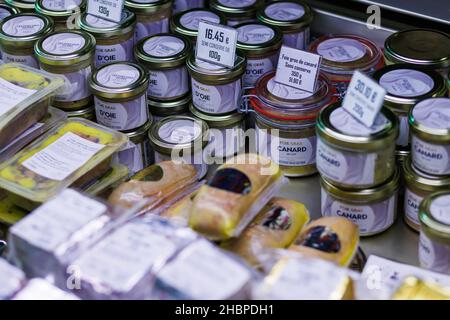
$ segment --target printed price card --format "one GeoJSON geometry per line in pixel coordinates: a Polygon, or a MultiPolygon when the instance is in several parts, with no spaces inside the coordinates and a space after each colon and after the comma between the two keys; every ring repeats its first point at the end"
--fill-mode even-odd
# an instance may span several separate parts
{"type": "Polygon", "coordinates": [[[308,92],[315,92],[316,81],[318,77],[321,60],[321,56],[319,55],[296,49],[290,47],[282,46],[279,57],[275,80],[276,82],[308,92]]]}
{"type": "Polygon", "coordinates": [[[377,116],[383,104],[385,93],[386,95],[386,90],[375,81],[359,71],[355,71],[350,83],[342,104],[343,108],[351,114],[358,120],[368,127],[371,127],[374,123],[377,116]]]}
{"type": "Polygon", "coordinates": [[[211,63],[227,67],[234,67],[235,61],[237,37],[237,31],[236,29],[207,21],[202,20],[199,24],[197,41],[196,54],[197,58],[211,63]]]}
{"type": "Polygon", "coordinates": [[[88,0],[87,13],[100,18],[115,22],[120,22],[122,17],[122,13],[124,5],[124,0],[88,0]]]}

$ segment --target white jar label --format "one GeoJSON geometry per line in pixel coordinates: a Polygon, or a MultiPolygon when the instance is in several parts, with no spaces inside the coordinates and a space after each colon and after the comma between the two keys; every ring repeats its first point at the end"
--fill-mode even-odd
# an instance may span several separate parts
{"type": "Polygon", "coordinates": [[[270,18],[275,20],[284,21],[290,21],[295,20],[301,18],[305,14],[305,10],[303,6],[299,4],[290,2],[280,2],[269,5],[265,10],[265,14],[270,18]]]}
{"type": "Polygon", "coordinates": [[[189,75],[187,70],[185,66],[183,66],[178,68],[160,71],[154,70],[149,71],[149,78],[148,96],[154,98],[172,98],[179,97],[186,94],[189,90],[189,75]]]}
{"type": "Polygon", "coordinates": [[[180,39],[174,36],[155,36],[145,41],[143,45],[143,49],[146,54],[157,57],[168,57],[173,56],[181,52],[185,47],[184,42],[180,39]]]}
{"type": "Polygon", "coordinates": [[[357,60],[365,56],[366,50],[363,44],[356,40],[347,38],[331,38],[333,39],[328,39],[322,42],[318,45],[317,50],[318,54],[322,55],[324,59],[337,62],[349,62],[357,60]]]}
{"type": "Polygon", "coordinates": [[[65,74],[54,74],[57,76],[61,76],[64,78],[65,82],[62,92],[60,92],[56,95],[55,100],[58,101],[68,102],[81,100],[86,98],[90,96],[91,94],[89,89],[88,80],[91,74],[91,67],[89,67],[79,71],[71,73],[65,74]]]}
{"type": "Polygon", "coordinates": [[[53,180],[62,181],[84,165],[86,163],[98,152],[105,147],[103,144],[95,143],[89,140],[83,138],[71,132],[68,132],[45,148],[23,162],[21,165],[41,176],[53,180]]]}
{"type": "Polygon", "coordinates": [[[135,67],[124,63],[125,64],[117,64],[106,66],[100,69],[96,75],[96,79],[98,83],[105,87],[112,88],[120,88],[127,87],[136,82],[139,78],[141,74],[139,70],[135,67]]]}
{"type": "Polygon", "coordinates": [[[165,18],[158,21],[148,22],[144,23],[139,21],[136,25],[135,34],[135,43],[148,36],[149,36],[160,33],[165,33],[169,31],[169,18],[165,18]]]}
{"type": "Polygon", "coordinates": [[[17,63],[29,66],[35,68],[39,68],[39,65],[37,60],[34,55],[24,56],[15,55],[4,52],[3,51],[2,58],[3,60],[8,63],[17,63]]]}
{"type": "Polygon", "coordinates": [[[420,225],[419,217],[418,216],[419,206],[420,204],[423,199],[423,197],[419,196],[405,187],[404,204],[404,211],[406,218],[412,222],[417,225],[420,225]]]}
{"type": "Polygon", "coordinates": [[[398,116],[399,122],[399,135],[396,142],[397,145],[405,147],[409,145],[409,128],[408,117],[406,116],[398,116]]]}
{"type": "Polygon", "coordinates": [[[95,54],[96,58],[96,66],[98,67],[104,64],[112,62],[125,61],[131,61],[134,59],[133,54],[133,49],[134,41],[132,37],[126,41],[120,44],[110,45],[97,45],[95,54]]]}
{"type": "Polygon", "coordinates": [[[443,195],[434,199],[430,206],[430,212],[433,217],[434,218],[438,221],[445,224],[450,226],[450,210],[449,212],[450,204],[450,195],[443,195]]]}
{"type": "Polygon", "coordinates": [[[275,32],[270,28],[266,26],[258,24],[248,24],[238,28],[238,42],[249,44],[261,44],[270,41],[275,36],[275,32]]]}
{"type": "Polygon", "coordinates": [[[450,129],[450,99],[446,98],[430,98],[417,103],[413,110],[414,121],[428,128],[439,129],[450,129]]]}
{"type": "Polygon", "coordinates": [[[412,157],[413,163],[416,167],[422,171],[432,175],[443,175],[450,174],[450,163],[449,158],[450,150],[450,146],[431,144],[424,141],[412,134],[412,157]]]}
{"type": "Polygon", "coordinates": [[[276,62],[277,56],[275,55],[272,57],[260,59],[247,59],[247,65],[246,70],[243,77],[243,81],[244,87],[254,86],[258,79],[264,74],[275,69],[276,62]]]}
{"type": "Polygon", "coordinates": [[[200,20],[204,20],[215,23],[220,23],[220,18],[214,13],[209,11],[201,10],[197,10],[199,11],[195,11],[189,12],[181,16],[180,20],[180,24],[184,27],[191,30],[198,30],[200,20]]]}
{"type": "Polygon", "coordinates": [[[426,74],[422,72],[416,70],[408,69],[397,69],[399,70],[394,70],[387,73],[382,76],[379,81],[380,85],[386,89],[388,93],[404,97],[411,97],[423,95],[431,91],[434,86],[434,82],[432,78],[426,74]]]}
{"type": "Polygon", "coordinates": [[[82,49],[85,45],[86,41],[81,35],[72,33],[60,33],[47,37],[42,43],[43,49],[52,54],[62,55],[66,55],[71,54],[82,49]]]}
{"type": "Polygon", "coordinates": [[[161,140],[174,144],[182,144],[189,143],[199,138],[202,133],[202,129],[200,125],[196,122],[189,120],[180,119],[182,120],[177,120],[168,122],[162,125],[159,129],[158,134],[161,140]]]}
{"type": "Polygon", "coordinates": [[[450,245],[448,245],[431,240],[423,231],[421,231],[419,241],[419,256],[420,266],[427,269],[445,274],[450,274],[450,245]]]}
{"type": "Polygon", "coordinates": [[[241,83],[240,79],[228,84],[213,86],[203,84],[192,78],[192,97],[194,106],[203,112],[215,114],[223,114],[238,110],[241,94],[241,83]]]}
{"type": "Polygon", "coordinates": [[[37,33],[41,31],[45,26],[45,22],[41,18],[32,16],[17,16],[19,17],[12,18],[4,23],[2,27],[2,31],[6,34],[10,36],[23,37],[29,36],[37,33]]]}
{"type": "Polygon", "coordinates": [[[37,91],[35,90],[23,88],[5,80],[2,78],[0,78],[0,97],[1,95],[0,104],[0,117],[2,116],[12,109],[17,105],[32,95],[37,91]]]}

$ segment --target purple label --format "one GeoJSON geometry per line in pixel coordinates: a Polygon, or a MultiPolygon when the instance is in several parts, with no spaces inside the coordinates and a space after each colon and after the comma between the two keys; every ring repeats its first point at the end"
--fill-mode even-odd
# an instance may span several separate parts
{"type": "Polygon", "coordinates": [[[365,55],[366,51],[365,46],[357,40],[345,38],[334,38],[332,39],[328,39],[322,42],[318,45],[317,50],[318,54],[322,55],[324,59],[337,62],[349,62],[354,61],[360,59],[365,55]]]}
{"type": "Polygon", "coordinates": [[[20,16],[11,19],[4,23],[2,27],[2,31],[7,35],[20,37],[29,36],[37,33],[41,31],[45,26],[45,22],[41,18],[33,16],[20,16]]]}
{"type": "Polygon", "coordinates": [[[422,230],[420,234],[419,249],[419,258],[421,267],[437,272],[445,274],[450,274],[450,245],[445,244],[434,241],[427,237],[422,230]]]}
{"type": "Polygon", "coordinates": [[[330,123],[339,131],[345,134],[353,136],[368,136],[377,133],[386,128],[389,122],[381,112],[376,119],[374,124],[369,128],[364,125],[344,109],[342,108],[336,108],[330,115],[330,123]]]}
{"type": "Polygon", "coordinates": [[[249,44],[259,44],[267,42],[271,40],[275,36],[275,32],[270,28],[266,26],[258,24],[248,24],[250,25],[245,25],[238,28],[238,41],[242,43],[249,44]]]}
{"type": "Polygon", "coordinates": [[[139,70],[134,66],[123,63],[124,64],[117,64],[106,66],[100,69],[97,74],[96,77],[97,82],[103,86],[109,88],[121,88],[130,86],[134,83],[139,79],[141,74],[139,70]]]}
{"type": "Polygon", "coordinates": [[[434,85],[434,81],[431,77],[424,73],[416,70],[408,69],[397,69],[399,70],[394,70],[387,73],[382,76],[379,81],[380,85],[386,89],[388,93],[399,96],[406,97],[413,97],[423,95],[431,91],[434,85]]]}
{"type": "Polygon", "coordinates": [[[185,94],[189,91],[189,77],[188,72],[185,66],[183,66],[178,68],[160,71],[154,70],[149,71],[150,80],[149,78],[148,96],[155,98],[172,98],[179,97],[185,94]]]}
{"type": "Polygon", "coordinates": [[[111,45],[96,45],[96,50],[95,54],[96,60],[96,68],[104,64],[112,62],[128,61],[132,61],[134,58],[133,52],[134,40],[135,39],[131,38],[126,41],[119,44],[111,45]]]}
{"type": "Polygon", "coordinates": [[[284,21],[290,21],[295,20],[301,18],[305,14],[305,10],[303,6],[299,4],[291,2],[278,2],[268,6],[265,10],[265,14],[270,18],[275,20],[284,21]]]}
{"type": "Polygon", "coordinates": [[[413,112],[414,120],[418,123],[429,128],[438,129],[450,129],[450,98],[431,98],[420,102],[414,107],[413,112]]]}
{"type": "Polygon", "coordinates": [[[184,42],[180,39],[174,36],[156,36],[158,37],[153,37],[144,42],[143,48],[146,54],[157,57],[166,57],[173,56],[181,52],[185,47],[184,42]]]}

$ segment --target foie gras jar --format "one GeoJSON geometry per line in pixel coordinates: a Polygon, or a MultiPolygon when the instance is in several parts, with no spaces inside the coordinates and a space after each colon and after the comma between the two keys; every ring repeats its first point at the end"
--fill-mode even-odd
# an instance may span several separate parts
{"type": "Polygon", "coordinates": [[[37,0],[35,4],[35,10],[36,12],[51,18],[55,24],[55,30],[57,31],[77,28],[76,21],[76,15],[85,10],[87,0],[37,0]]]}
{"type": "Polygon", "coordinates": [[[450,36],[446,33],[435,30],[427,29],[411,29],[394,33],[385,40],[384,51],[384,55],[388,64],[406,63],[431,69],[439,72],[445,77],[449,71],[450,63],[450,36]]]}
{"type": "Polygon", "coordinates": [[[317,166],[319,173],[336,186],[342,188],[365,189],[383,184],[393,176],[396,167],[395,154],[395,142],[398,136],[398,121],[395,115],[387,108],[382,108],[373,125],[369,128],[357,120],[337,103],[320,111],[317,122],[317,166]]]}
{"type": "Polygon", "coordinates": [[[251,22],[240,24],[235,26],[238,32],[237,48],[242,55],[246,57],[247,61],[247,66],[242,80],[244,87],[253,87],[261,76],[268,72],[275,70],[276,68],[280,48],[282,44],[282,35],[278,28],[276,28],[266,25],[251,22]]]}
{"type": "Polygon", "coordinates": [[[212,11],[217,12],[223,15],[226,19],[229,26],[233,26],[240,23],[249,22],[256,22],[256,12],[259,7],[261,7],[263,0],[209,0],[209,6],[212,11]]]}
{"type": "Polygon", "coordinates": [[[34,13],[22,13],[20,14],[12,15],[1,20],[0,25],[0,48],[2,52],[2,59],[6,62],[20,63],[31,67],[38,68],[39,66],[38,61],[34,54],[34,45],[41,37],[53,31],[53,21],[45,16],[34,13]]]}
{"type": "Polygon", "coordinates": [[[133,61],[134,34],[136,23],[136,17],[134,13],[126,9],[123,9],[121,22],[117,23],[105,20],[86,13],[79,16],[78,20],[78,24],[81,30],[88,32],[94,36],[96,40],[95,57],[95,64],[97,68],[102,65],[107,63],[123,61],[133,61]]]}
{"type": "Polygon", "coordinates": [[[94,66],[94,58],[96,41],[92,35],[83,31],[71,31],[67,30],[49,34],[41,38],[35,45],[35,54],[39,61],[40,67],[47,72],[62,76],[65,80],[65,85],[63,91],[57,94],[53,102],[54,106],[67,111],[71,110],[82,109],[92,104],[92,95],[89,90],[88,79],[94,66]]]}
{"type": "Polygon", "coordinates": [[[409,117],[409,122],[411,129],[411,152],[413,165],[421,171],[431,175],[442,176],[450,176],[450,98],[431,98],[422,101],[417,104],[411,109],[409,117]]]}
{"type": "Polygon", "coordinates": [[[19,10],[20,12],[25,13],[33,13],[35,10],[35,0],[5,0],[6,3],[11,6],[19,10]]]}
{"type": "Polygon", "coordinates": [[[432,70],[428,70],[411,65],[403,64],[397,64],[385,67],[375,72],[373,77],[380,85],[386,89],[386,94],[384,100],[384,106],[388,108],[395,113],[399,120],[400,131],[396,144],[397,144],[396,153],[400,161],[410,153],[410,142],[409,133],[408,114],[411,108],[420,101],[427,98],[444,96],[446,91],[445,86],[445,82],[440,74],[432,70]]]}
{"type": "Polygon", "coordinates": [[[148,36],[160,33],[168,32],[169,28],[169,19],[172,14],[172,0],[125,0],[125,7],[136,14],[137,22],[135,32],[135,43],[148,36]]]}
{"type": "Polygon", "coordinates": [[[450,176],[442,177],[429,175],[420,171],[414,167],[410,156],[408,156],[403,163],[403,176],[405,188],[404,193],[404,205],[403,209],[404,215],[404,219],[407,225],[417,231],[420,229],[419,212],[419,206],[423,199],[433,193],[446,190],[450,192],[450,176]]]}
{"type": "Polygon", "coordinates": [[[180,115],[187,115],[189,112],[189,106],[191,102],[191,95],[187,95],[178,100],[172,101],[164,101],[148,99],[148,105],[149,111],[153,117],[153,121],[156,122],[164,118],[169,116],[180,115]]]}
{"type": "Polygon", "coordinates": [[[343,94],[346,92],[348,85],[355,70],[359,70],[369,75],[384,65],[383,54],[376,44],[365,38],[354,35],[342,34],[344,35],[325,35],[320,37],[310,44],[309,51],[322,56],[321,69],[338,89],[343,94]]]}
{"type": "Polygon", "coordinates": [[[318,90],[314,93],[310,93],[287,86],[275,82],[275,71],[266,74],[259,79],[249,101],[249,105],[255,116],[255,133],[257,141],[257,152],[271,159],[279,165],[286,177],[298,177],[310,175],[316,173],[316,135],[315,130],[316,118],[319,111],[336,101],[336,92],[325,75],[320,74],[318,80],[318,90]]]}
{"type": "Polygon", "coordinates": [[[146,93],[148,85],[148,74],[143,67],[137,64],[129,62],[114,62],[116,63],[105,64],[93,73],[90,79],[89,83],[91,91],[94,95],[97,122],[110,128],[121,131],[125,131],[134,130],[144,125],[148,121],[149,117],[146,93]]]}
{"type": "Polygon", "coordinates": [[[225,114],[237,111],[241,102],[242,88],[242,82],[241,80],[246,68],[246,59],[240,56],[236,56],[234,68],[227,68],[209,63],[195,58],[195,54],[191,54],[187,61],[188,70],[191,76],[192,96],[193,105],[199,110],[205,113],[218,115],[225,114]]]}
{"type": "Polygon", "coordinates": [[[321,211],[323,216],[338,217],[343,217],[348,219],[359,226],[360,236],[371,236],[383,232],[393,225],[396,218],[397,208],[397,196],[399,185],[399,170],[395,169],[394,175],[383,184],[373,187],[359,190],[357,189],[341,188],[335,185],[324,177],[321,177],[321,211]]]}
{"type": "Polygon", "coordinates": [[[426,268],[439,273],[450,274],[450,191],[443,191],[432,194],[424,199],[419,206],[419,216],[421,224],[420,230],[419,251],[419,259],[421,267],[426,268]]]}
{"type": "Polygon", "coordinates": [[[19,13],[19,10],[16,8],[0,2],[0,21],[9,16],[14,15],[19,13]]]}
{"type": "Polygon", "coordinates": [[[282,0],[269,2],[263,7],[258,10],[257,15],[257,19],[262,23],[279,28],[283,34],[283,44],[287,46],[303,50],[306,48],[310,40],[310,29],[309,27],[313,19],[312,9],[305,3],[298,1],[284,1],[282,0]]]}
{"type": "Polygon", "coordinates": [[[174,0],[173,3],[173,14],[175,14],[179,12],[186,11],[191,9],[202,8],[204,7],[204,0],[174,0]]]}
{"type": "Polygon", "coordinates": [[[147,94],[150,99],[155,100],[174,101],[178,100],[189,93],[190,89],[190,81],[188,72],[186,66],[186,60],[192,49],[190,42],[183,37],[167,33],[163,33],[142,39],[135,47],[135,53],[136,61],[145,67],[149,74],[149,85],[147,94]]]}

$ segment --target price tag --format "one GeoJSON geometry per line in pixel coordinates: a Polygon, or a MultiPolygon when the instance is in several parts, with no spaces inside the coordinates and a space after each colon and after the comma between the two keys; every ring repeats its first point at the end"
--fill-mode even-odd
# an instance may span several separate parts
{"type": "Polygon", "coordinates": [[[197,41],[196,54],[197,58],[211,63],[227,67],[234,67],[237,38],[238,33],[236,29],[229,27],[202,20],[199,24],[197,41]]]}
{"type": "Polygon", "coordinates": [[[375,81],[359,71],[355,71],[350,83],[342,104],[343,108],[351,114],[358,120],[368,127],[371,127],[374,123],[377,116],[383,104],[385,93],[386,95],[386,90],[375,81]]]}
{"type": "Polygon", "coordinates": [[[124,0],[88,0],[87,13],[100,18],[111,21],[116,22],[120,22],[122,18],[122,13],[124,5],[124,0]]]}
{"type": "Polygon", "coordinates": [[[276,82],[308,92],[315,92],[316,82],[318,77],[321,60],[321,56],[319,55],[296,49],[289,47],[283,46],[281,47],[275,79],[276,82]]]}

